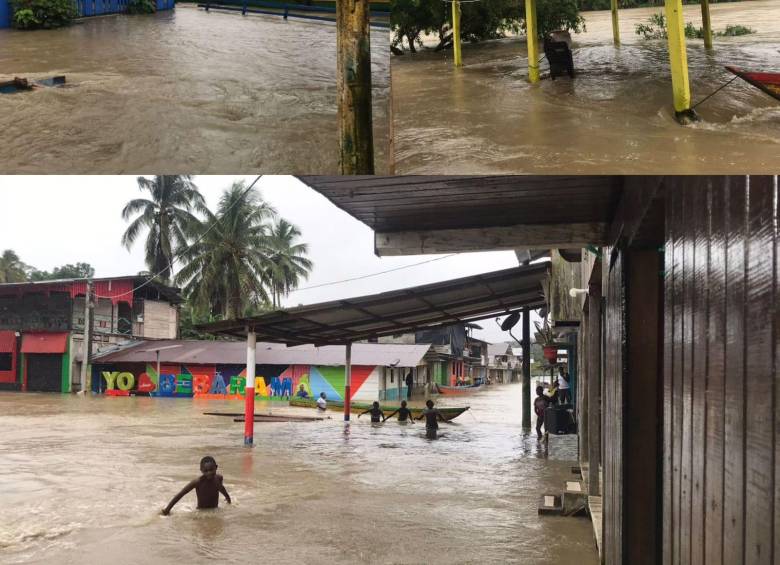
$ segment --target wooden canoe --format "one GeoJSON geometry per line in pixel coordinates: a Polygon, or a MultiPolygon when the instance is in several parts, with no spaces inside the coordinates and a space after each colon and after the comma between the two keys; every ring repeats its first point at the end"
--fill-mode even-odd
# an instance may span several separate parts
{"type": "MultiPolygon", "coordinates": [[[[468,410],[469,406],[463,407],[436,407],[442,415],[447,421],[452,420],[468,410]]],[[[316,408],[316,400],[299,398],[294,398],[290,400],[290,406],[316,408]]],[[[354,402],[350,404],[352,412],[362,412],[371,408],[371,404],[354,402]]],[[[327,400],[327,409],[343,412],[344,406],[343,402],[327,400]]],[[[384,405],[380,403],[381,409],[388,415],[401,407],[398,405],[384,405]]],[[[408,406],[414,419],[420,416],[424,408],[408,406]]]]}
{"type": "MultiPolygon", "coordinates": [[[[254,413],[254,422],[267,422],[308,421],[315,421],[324,420],[324,417],[293,415],[261,413],[254,413]]],[[[242,422],[246,419],[244,413],[222,412],[203,412],[204,415],[231,417],[237,422],[240,421],[242,422]]]]}
{"type": "Polygon", "coordinates": [[[471,386],[454,386],[436,385],[441,395],[467,395],[482,390],[484,387],[484,385],[471,386]]]}
{"type": "Polygon", "coordinates": [[[776,99],[780,101],[780,73],[776,72],[755,72],[742,70],[732,66],[726,66],[725,69],[732,73],[776,99]]]}

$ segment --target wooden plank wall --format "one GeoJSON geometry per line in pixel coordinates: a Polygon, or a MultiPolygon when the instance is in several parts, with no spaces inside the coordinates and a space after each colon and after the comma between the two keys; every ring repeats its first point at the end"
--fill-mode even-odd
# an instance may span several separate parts
{"type": "Polygon", "coordinates": [[[776,177],[689,177],[666,179],[665,303],[663,529],[663,562],[667,564],[770,564],[780,562],[780,495],[777,452],[780,447],[780,386],[777,373],[778,349],[778,193],[776,177]]]}
{"type": "Polygon", "coordinates": [[[603,384],[604,390],[602,406],[603,454],[603,556],[606,564],[619,564],[623,562],[623,511],[624,507],[623,488],[623,465],[624,457],[623,434],[623,404],[624,361],[626,350],[625,307],[626,295],[624,265],[622,253],[617,253],[611,267],[609,263],[613,248],[604,248],[604,258],[602,292],[605,298],[605,348],[603,384]]]}

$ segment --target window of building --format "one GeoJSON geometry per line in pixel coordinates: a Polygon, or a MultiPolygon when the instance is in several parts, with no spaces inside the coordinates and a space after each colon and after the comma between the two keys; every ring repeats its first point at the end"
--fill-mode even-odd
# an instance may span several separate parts
{"type": "Polygon", "coordinates": [[[12,358],[12,353],[0,353],[0,371],[10,371],[13,369],[12,358]]]}

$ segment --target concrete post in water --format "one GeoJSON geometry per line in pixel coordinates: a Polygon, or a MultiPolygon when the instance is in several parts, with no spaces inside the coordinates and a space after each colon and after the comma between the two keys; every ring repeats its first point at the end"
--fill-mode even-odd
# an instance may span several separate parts
{"type": "Polygon", "coordinates": [[[701,0],[701,8],[703,28],[704,47],[709,50],[713,48],[712,39],[711,19],[710,17],[709,0],[701,0]]]}
{"type": "Polygon", "coordinates": [[[344,421],[348,423],[350,419],[351,399],[351,363],[352,343],[348,342],[346,345],[345,364],[345,378],[344,401],[344,421]]]}
{"type": "Polygon", "coordinates": [[[453,39],[453,47],[454,63],[456,67],[462,66],[461,42],[460,29],[460,18],[461,14],[460,7],[460,2],[456,1],[451,1],[452,11],[453,39]]]}
{"type": "Polygon", "coordinates": [[[678,121],[683,124],[696,120],[696,114],[691,108],[691,96],[688,71],[682,4],[682,0],[665,0],[665,12],[667,21],[668,45],[672,78],[673,97],[675,116],[678,121]]]}
{"type": "Polygon", "coordinates": [[[522,404],[522,428],[531,429],[531,413],[532,409],[531,390],[531,374],[530,369],[531,365],[530,352],[530,311],[527,307],[523,309],[522,322],[522,375],[522,404]]]}
{"type": "Polygon", "coordinates": [[[337,35],[337,72],[340,162],[340,173],[345,175],[360,174],[374,174],[374,157],[372,123],[371,69],[369,23],[369,0],[337,0],[336,5],[337,35]]]}
{"type": "Polygon", "coordinates": [[[539,55],[537,33],[537,17],[536,0],[525,0],[525,6],[527,41],[529,80],[532,83],[538,83],[540,80],[539,61],[539,55]]]}
{"type": "Polygon", "coordinates": [[[611,0],[611,17],[612,21],[613,41],[615,45],[620,45],[619,17],[618,14],[618,0],[611,0]]]}
{"type": "Polygon", "coordinates": [[[245,416],[244,445],[251,447],[253,443],[254,413],[255,379],[256,359],[256,333],[252,330],[247,330],[247,361],[245,391],[245,416]]]}
{"type": "Polygon", "coordinates": [[[84,327],[82,353],[82,361],[80,370],[81,392],[86,393],[90,388],[88,381],[89,376],[88,367],[90,354],[91,326],[90,322],[91,318],[92,281],[88,279],[86,287],[84,317],[84,327]]]}

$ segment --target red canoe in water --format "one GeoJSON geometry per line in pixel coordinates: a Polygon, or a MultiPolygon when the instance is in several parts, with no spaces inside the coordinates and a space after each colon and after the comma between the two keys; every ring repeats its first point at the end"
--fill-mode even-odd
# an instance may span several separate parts
{"type": "Polygon", "coordinates": [[[780,100],[780,73],[774,72],[756,72],[746,71],[729,66],[724,67],[730,72],[734,74],[778,100],[780,100]]]}

